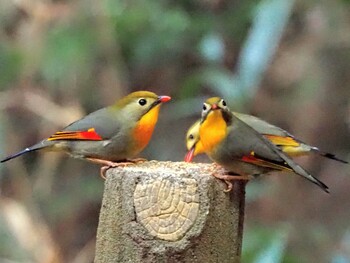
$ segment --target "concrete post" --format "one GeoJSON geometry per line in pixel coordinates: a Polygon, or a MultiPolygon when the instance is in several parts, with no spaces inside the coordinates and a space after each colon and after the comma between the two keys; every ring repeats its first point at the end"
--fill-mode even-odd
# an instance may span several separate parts
{"type": "Polygon", "coordinates": [[[100,263],[123,262],[141,263],[200,262],[240,262],[244,213],[245,183],[237,180],[231,193],[226,193],[222,191],[227,187],[224,183],[211,176],[212,173],[225,173],[222,169],[212,164],[203,164],[176,162],[163,162],[151,161],[121,168],[115,168],[108,170],[98,229],[95,262],[100,263]]]}

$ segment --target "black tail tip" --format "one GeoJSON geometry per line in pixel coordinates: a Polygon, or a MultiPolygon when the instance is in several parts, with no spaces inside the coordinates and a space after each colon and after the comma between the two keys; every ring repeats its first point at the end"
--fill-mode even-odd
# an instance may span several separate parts
{"type": "Polygon", "coordinates": [[[3,158],[5,159],[0,160],[0,163],[3,163],[11,159],[12,159],[10,155],[9,157],[3,158]]]}
{"type": "Polygon", "coordinates": [[[321,155],[327,158],[332,159],[339,162],[346,164],[350,163],[349,162],[344,160],[337,157],[333,154],[325,152],[322,152],[321,155]]]}
{"type": "Polygon", "coordinates": [[[0,163],[3,163],[15,158],[28,152],[34,151],[36,149],[27,148],[15,154],[9,156],[1,160],[0,163]]]}
{"type": "Polygon", "coordinates": [[[327,188],[323,188],[324,192],[328,193],[326,194],[330,194],[330,192],[328,186],[327,188]]]}
{"type": "Polygon", "coordinates": [[[330,194],[329,187],[319,180],[317,179],[316,178],[317,182],[316,184],[325,192],[329,194],[330,194]]]}

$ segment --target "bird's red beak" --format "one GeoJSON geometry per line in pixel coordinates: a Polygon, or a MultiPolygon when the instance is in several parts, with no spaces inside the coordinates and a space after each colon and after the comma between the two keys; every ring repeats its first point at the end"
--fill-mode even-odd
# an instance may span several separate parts
{"type": "Polygon", "coordinates": [[[213,104],[211,107],[212,110],[218,109],[218,105],[217,104],[213,104]]]}
{"type": "Polygon", "coordinates": [[[185,156],[184,161],[187,162],[191,162],[194,156],[195,147],[192,147],[187,153],[185,156]]]}
{"type": "Polygon", "coordinates": [[[158,99],[158,101],[163,102],[161,103],[167,102],[172,99],[171,98],[170,96],[159,96],[158,99]]]}

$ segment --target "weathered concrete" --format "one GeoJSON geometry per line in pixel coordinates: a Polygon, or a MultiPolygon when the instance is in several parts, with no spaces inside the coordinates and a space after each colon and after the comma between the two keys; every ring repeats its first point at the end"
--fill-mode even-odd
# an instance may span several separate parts
{"type": "Polygon", "coordinates": [[[243,182],[236,182],[233,191],[229,193],[222,191],[227,187],[224,183],[211,176],[212,172],[223,173],[224,171],[211,164],[201,164],[177,162],[160,162],[152,161],[121,168],[116,168],[108,170],[97,236],[97,242],[95,263],[128,262],[137,263],[160,262],[202,262],[240,262],[244,212],[244,204],[245,188],[243,182]]]}

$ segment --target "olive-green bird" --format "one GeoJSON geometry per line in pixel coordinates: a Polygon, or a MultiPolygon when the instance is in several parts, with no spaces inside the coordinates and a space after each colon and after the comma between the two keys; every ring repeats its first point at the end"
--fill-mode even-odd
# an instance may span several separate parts
{"type": "MultiPolygon", "coordinates": [[[[199,129],[199,136],[202,149],[211,159],[221,165],[230,172],[237,176],[216,176],[221,179],[227,180],[244,179],[250,179],[252,176],[269,173],[275,171],[284,171],[298,174],[317,185],[326,192],[329,192],[326,185],[311,175],[289,157],[278,144],[276,138],[274,142],[271,138],[266,137],[260,133],[229,110],[224,100],[215,96],[203,104],[202,118],[199,129]]],[[[273,136],[281,137],[287,135],[280,129],[281,135],[275,134],[273,136]]],[[[302,143],[297,141],[294,137],[289,137],[300,145],[302,143]]],[[[330,158],[345,162],[336,158],[330,154],[330,158]]],[[[256,119],[257,123],[262,124],[264,121],[256,119]]]]}
{"type": "Polygon", "coordinates": [[[96,111],[79,120],[75,121],[62,130],[43,140],[38,143],[0,161],[5,162],[23,154],[39,150],[52,151],[62,151],[67,153],[76,158],[82,158],[92,162],[104,165],[101,170],[102,177],[104,177],[104,172],[110,167],[114,167],[120,165],[115,162],[128,162],[143,150],[149,142],[158,119],[159,110],[161,104],[170,100],[170,96],[159,96],[152,92],[146,91],[136,91],[119,100],[113,105],[96,111]]]}
{"type": "MultiPolygon", "coordinates": [[[[292,157],[299,156],[308,155],[314,153],[324,157],[338,161],[344,163],[349,163],[341,159],[334,155],[334,154],[322,151],[317,147],[309,145],[296,138],[291,134],[281,128],[271,124],[257,117],[250,115],[231,111],[233,115],[240,119],[242,121],[247,124],[270,141],[285,153],[292,157]]],[[[189,128],[186,134],[186,145],[188,152],[185,157],[185,161],[191,161],[193,157],[199,154],[204,153],[204,151],[199,135],[199,131],[201,120],[199,119],[189,128]]],[[[217,100],[221,100],[218,97],[217,100]]]]}

